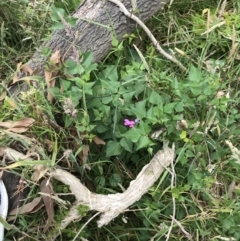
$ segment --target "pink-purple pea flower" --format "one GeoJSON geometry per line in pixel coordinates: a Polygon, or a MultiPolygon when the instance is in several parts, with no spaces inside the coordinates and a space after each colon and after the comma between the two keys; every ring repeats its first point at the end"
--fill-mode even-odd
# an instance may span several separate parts
{"type": "Polygon", "coordinates": [[[124,125],[126,126],[130,126],[128,127],[133,128],[135,125],[137,123],[141,120],[137,119],[133,120],[125,119],[124,119],[124,125]]]}

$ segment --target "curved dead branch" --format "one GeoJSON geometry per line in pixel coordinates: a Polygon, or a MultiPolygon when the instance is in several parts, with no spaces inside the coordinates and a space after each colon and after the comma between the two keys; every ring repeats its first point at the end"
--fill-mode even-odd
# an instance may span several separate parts
{"type": "Polygon", "coordinates": [[[76,196],[76,201],[75,205],[71,209],[67,217],[62,221],[60,229],[64,229],[70,222],[76,219],[80,219],[81,217],[77,211],[76,207],[80,205],[84,205],[88,206],[90,210],[100,211],[102,214],[98,222],[98,227],[102,227],[102,226],[107,224],[116,217],[120,214],[125,212],[128,208],[142,197],[153,185],[174,159],[174,148],[170,148],[166,146],[164,146],[163,150],[158,151],[152,159],[149,164],[145,165],[141,171],[138,175],[135,180],[132,181],[127,189],[123,193],[119,193],[106,195],[96,194],[89,191],[80,181],[80,180],[71,174],[63,170],[58,168],[51,172],[51,176],[69,186],[72,192],[76,196]]]}
{"type": "MultiPolygon", "coordinates": [[[[57,168],[50,172],[50,176],[69,186],[76,199],[75,204],[71,208],[67,216],[61,221],[60,230],[62,230],[68,226],[73,220],[81,219],[81,216],[76,208],[80,205],[88,206],[89,210],[94,210],[100,212],[101,216],[97,223],[99,228],[106,225],[120,214],[125,212],[128,208],[141,198],[153,185],[159,178],[160,176],[174,160],[175,156],[174,148],[169,148],[166,143],[162,150],[158,151],[149,163],[143,167],[141,171],[138,175],[135,180],[131,181],[129,187],[122,193],[111,194],[107,195],[97,194],[90,191],[81,183],[79,179],[67,171],[57,168]]],[[[10,148],[0,148],[10,160],[15,161],[24,158],[22,154],[10,148]]],[[[55,238],[60,234],[58,233],[55,238]]]]}

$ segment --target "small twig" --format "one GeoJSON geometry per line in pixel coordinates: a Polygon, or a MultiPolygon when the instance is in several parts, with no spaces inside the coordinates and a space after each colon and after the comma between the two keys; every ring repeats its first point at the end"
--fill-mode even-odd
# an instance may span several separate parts
{"type": "Polygon", "coordinates": [[[75,241],[82,231],[87,225],[88,223],[101,213],[102,212],[98,212],[90,218],[81,228],[75,236],[73,240],[71,241],[75,241]]]}
{"type": "MultiPolygon", "coordinates": [[[[172,218],[171,225],[166,236],[166,241],[168,241],[170,237],[171,232],[173,227],[174,222],[176,213],[176,203],[174,195],[172,198],[173,204],[173,213],[172,218]]],[[[171,163],[172,172],[171,181],[171,191],[176,185],[176,175],[174,165],[174,158],[172,158],[171,163]]],[[[175,145],[174,147],[174,143],[172,148],[174,152],[175,145]]]]}
{"type": "Polygon", "coordinates": [[[181,223],[172,216],[171,215],[172,220],[177,224],[188,239],[188,240],[192,240],[192,235],[185,230],[181,223]]]}
{"type": "Polygon", "coordinates": [[[215,29],[225,24],[227,22],[225,20],[215,25],[208,29],[206,30],[208,31],[203,32],[201,35],[201,36],[207,34],[211,32],[215,29]]]}
{"type": "Polygon", "coordinates": [[[154,45],[159,52],[165,57],[176,64],[183,70],[187,73],[187,69],[173,56],[169,54],[163,50],[159,43],[148,28],[137,16],[132,13],[130,13],[122,3],[118,0],[107,0],[117,5],[124,14],[126,16],[130,18],[136,22],[145,32],[151,40],[154,45]]]}

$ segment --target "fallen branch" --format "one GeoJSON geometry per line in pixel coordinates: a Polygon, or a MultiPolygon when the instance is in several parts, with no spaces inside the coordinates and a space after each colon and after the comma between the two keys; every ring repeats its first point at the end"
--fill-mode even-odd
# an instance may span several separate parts
{"type": "Polygon", "coordinates": [[[183,70],[187,73],[187,69],[173,56],[169,54],[163,50],[159,43],[148,28],[137,16],[127,10],[123,3],[118,0],[107,0],[117,5],[120,9],[120,11],[124,13],[124,15],[130,18],[136,22],[145,32],[151,40],[153,44],[160,53],[165,57],[176,64],[183,70]]]}
{"type": "Polygon", "coordinates": [[[89,210],[94,210],[102,213],[99,221],[97,222],[99,228],[107,224],[116,217],[120,214],[125,212],[128,208],[142,197],[153,185],[158,179],[162,173],[170,164],[174,159],[174,148],[171,149],[165,145],[162,151],[161,149],[153,158],[150,163],[144,166],[142,170],[138,175],[135,180],[132,181],[126,191],[122,193],[111,194],[107,195],[96,194],[89,191],[86,187],[81,184],[80,180],[71,174],[63,170],[58,168],[51,172],[51,176],[69,186],[72,192],[76,198],[76,202],[75,206],[70,211],[68,215],[62,222],[60,228],[61,230],[65,228],[69,223],[76,219],[80,219],[81,217],[76,209],[77,206],[81,205],[85,205],[89,207],[89,210]]]}
{"type": "MultiPolygon", "coordinates": [[[[64,170],[57,168],[49,173],[51,177],[56,179],[69,186],[71,191],[74,195],[76,199],[76,202],[70,210],[68,214],[62,221],[60,227],[59,226],[60,231],[67,227],[73,220],[81,219],[81,216],[76,208],[80,205],[88,206],[89,210],[94,210],[100,212],[101,216],[97,223],[99,228],[106,225],[120,214],[125,212],[130,206],[140,199],[143,195],[149,191],[149,190],[158,179],[163,172],[168,169],[168,167],[173,161],[175,156],[174,147],[170,148],[166,145],[164,145],[163,150],[158,151],[152,159],[149,164],[144,166],[141,171],[138,175],[135,180],[132,181],[127,189],[122,193],[111,194],[107,195],[97,194],[91,192],[81,183],[79,179],[70,173],[64,170]]],[[[20,158],[24,158],[21,154],[9,148],[2,148],[2,152],[5,151],[5,153],[11,160],[16,161],[20,158]]],[[[57,232],[55,239],[59,234],[57,232]]]]}

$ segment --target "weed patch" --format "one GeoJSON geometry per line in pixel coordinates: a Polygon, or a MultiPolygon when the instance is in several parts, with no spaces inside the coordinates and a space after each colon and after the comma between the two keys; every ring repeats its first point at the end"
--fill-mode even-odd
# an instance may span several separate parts
{"type": "MultiPolygon", "coordinates": [[[[89,221],[94,214],[87,206],[79,205],[77,210],[83,218],[78,222],[73,222],[62,231],[61,240],[72,240],[76,237],[89,240],[166,240],[166,235],[171,240],[239,240],[239,166],[239,92],[238,88],[239,60],[239,6],[238,2],[192,1],[183,6],[182,0],[175,0],[171,6],[153,17],[147,24],[166,52],[178,58],[188,70],[187,74],[180,72],[177,66],[160,56],[147,38],[142,38],[141,31],[125,37],[125,41],[112,40],[112,50],[107,59],[99,63],[92,63],[92,53],[76,53],[73,59],[62,62],[57,60],[56,53],[44,52],[52,60],[44,70],[50,75],[36,79],[38,89],[31,87],[29,92],[20,94],[17,101],[12,96],[2,98],[0,117],[1,123],[16,122],[25,118],[34,119],[34,123],[27,127],[22,123],[16,127],[25,128],[23,134],[12,131],[1,125],[0,146],[8,146],[25,154],[41,151],[38,157],[30,157],[35,160],[21,160],[9,171],[24,173],[23,179],[31,190],[27,199],[31,201],[38,197],[37,181],[42,179],[49,171],[60,166],[78,178],[90,191],[102,194],[114,194],[123,192],[135,178],[143,167],[150,162],[156,152],[161,149],[166,140],[175,144],[176,157],[173,168],[167,169],[151,189],[129,209],[106,226],[99,228],[94,220],[89,221]],[[136,50],[132,44],[137,44],[139,37],[141,41],[136,50]],[[33,169],[32,162],[38,163],[38,168],[33,169]],[[172,182],[173,170],[175,174],[175,182],[172,182]]],[[[24,240],[41,240],[53,236],[75,201],[68,186],[51,180],[54,209],[54,219],[48,233],[39,232],[39,227],[43,228],[47,220],[47,209],[34,207],[35,211],[18,215],[16,227],[9,230],[5,240],[11,240],[13,236],[24,237],[24,240]]],[[[23,42],[23,36],[16,33],[16,42],[10,42],[7,31],[2,25],[3,33],[0,46],[8,46],[2,53],[1,75],[9,82],[13,66],[8,61],[16,57],[16,50],[20,59],[32,52],[23,43],[17,48],[18,37],[23,42]],[[10,47],[16,49],[12,52],[8,51],[10,47]]],[[[56,11],[65,4],[55,6],[51,16],[54,29],[64,27],[56,11]]],[[[35,44],[39,39],[35,30],[23,31],[35,44]]],[[[18,21],[22,25],[33,12],[29,6],[29,15],[24,17],[19,9],[20,17],[18,21]]],[[[40,13],[30,19],[36,23],[31,28],[39,26],[40,13]]],[[[68,19],[68,24],[74,24],[74,19],[68,19]]],[[[41,25],[43,30],[47,30],[46,25],[41,25]]],[[[46,3],[38,3],[47,8],[46,3]]],[[[8,29],[13,36],[14,30],[8,29]]]]}

